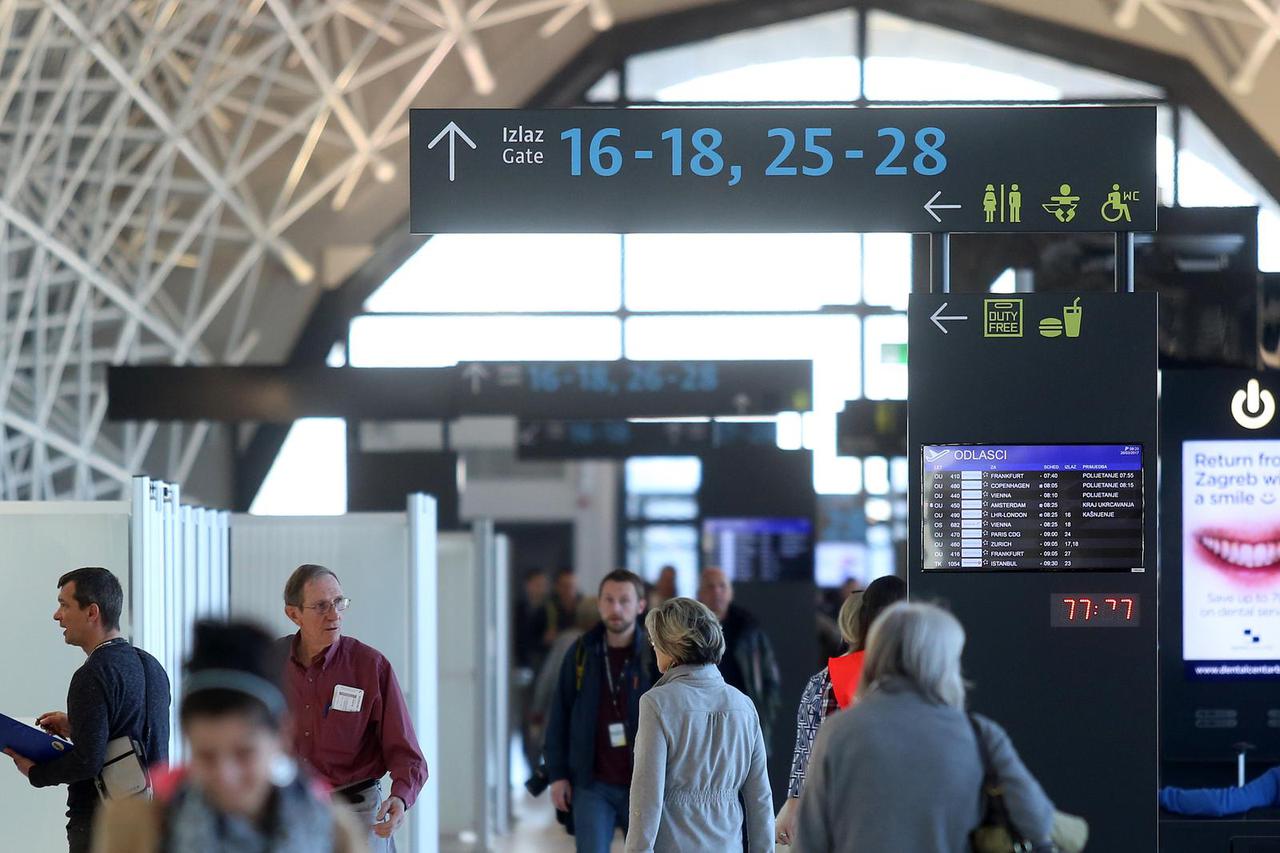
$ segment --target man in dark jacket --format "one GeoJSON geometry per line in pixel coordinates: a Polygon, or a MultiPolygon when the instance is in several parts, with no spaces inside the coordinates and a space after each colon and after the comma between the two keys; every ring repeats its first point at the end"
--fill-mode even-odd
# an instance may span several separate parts
{"type": "Polygon", "coordinates": [[[100,798],[94,780],[101,773],[108,741],[127,736],[142,746],[142,760],[149,765],[164,764],[168,758],[170,690],[168,677],[155,657],[132,646],[119,629],[124,594],[117,578],[103,567],[86,567],[69,572],[58,579],[58,607],[53,617],[63,629],[64,643],[80,647],[88,657],[72,678],[67,697],[67,711],[44,713],[36,722],[47,731],[72,740],[76,747],[59,758],[37,765],[9,750],[4,751],[35,788],[67,784],[67,833],[70,853],[88,853],[94,812],[100,798]]]}
{"type": "Polygon", "coordinates": [[[601,622],[566,651],[551,706],[544,751],[553,804],[558,811],[573,811],[577,853],[608,853],[616,829],[627,830],[634,744],[641,697],[659,676],[649,639],[638,622],[645,605],[643,581],[630,571],[618,570],[607,575],[600,583],[598,605],[601,622]]]}
{"type": "Polygon", "coordinates": [[[754,617],[747,611],[733,603],[733,586],[726,573],[721,568],[709,567],[701,573],[697,598],[717,615],[724,632],[725,652],[719,667],[726,683],[738,689],[751,699],[757,710],[766,745],[771,744],[772,725],[781,701],[780,673],[770,641],[754,617]]]}

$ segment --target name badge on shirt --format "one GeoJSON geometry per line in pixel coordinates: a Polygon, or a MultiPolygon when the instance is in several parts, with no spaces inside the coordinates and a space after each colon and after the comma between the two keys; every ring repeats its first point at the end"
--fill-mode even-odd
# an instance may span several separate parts
{"type": "Polygon", "coordinates": [[[624,724],[620,722],[616,722],[609,725],[608,730],[611,746],[615,748],[621,748],[627,745],[626,733],[624,724]]]}
{"type": "Polygon", "coordinates": [[[339,684],[335,686],[330,708],[335,711],[352,712],[359,712],[362,708],[364,693],[362,689],[339,684]]]}

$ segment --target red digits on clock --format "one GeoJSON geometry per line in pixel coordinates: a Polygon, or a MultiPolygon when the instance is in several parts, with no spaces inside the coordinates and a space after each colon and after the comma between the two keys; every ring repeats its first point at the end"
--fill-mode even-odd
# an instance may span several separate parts
{"type": "Polygon", "coordinates": [[[1112,612],[1116,612],[1118,608],[1118,599],[1112,598],[1108,598],[1103,601],[1111,606],[1112,612]]]}
{"type": "Polygon", "coordinates": [[[1063,602],[1069,606],[1069,612],[1067,617],[1068,621],[1074,621],[1076,602],[1074,598],[1064,598],[1063,602]]]}
{"type": "Polygon", "coordinates": [[[1091,616],[1091,609],[1092,603],[1090,599],[1085,598],[1081,598],[1079,602],[1083,605],[1084,611],[1084,618],[1087,622],[1091,616]]]}
{"type": "Polygon", "coordinates": [[[1133,605],[1134,603],[1132,598],[1123,598],[1119,600],[1125,604],[1126,604],[1126,614],[1125,619],[1127,621],[1132,619],[1133,605]]]}

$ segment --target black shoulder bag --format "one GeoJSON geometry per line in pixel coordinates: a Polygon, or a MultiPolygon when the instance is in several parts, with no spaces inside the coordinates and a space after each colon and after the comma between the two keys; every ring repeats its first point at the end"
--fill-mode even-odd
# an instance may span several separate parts
{"type": "Polygon", "coordinates": [[[976,740],[983,768],[982,795],[982,818],[977,828],[971,831],[969,840],[972,853],[1028,853],[1034,848],[1018,831],[1010,818],[1003,796],[1002,784],[992,765],[984,736],[975,718],[969,713],[968,719],[976,740]]]}

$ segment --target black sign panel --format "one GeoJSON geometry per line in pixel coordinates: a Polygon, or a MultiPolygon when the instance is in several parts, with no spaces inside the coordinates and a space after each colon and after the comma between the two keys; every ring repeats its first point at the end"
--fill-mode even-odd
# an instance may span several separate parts
{"type": "Polygon", "coordinates": [[[362,419],[442,419],[470,415],[513,415],[533,419],[591,419],[773,415],[783,411],[805,411],[811,407],[812,361],[786,361],[603,362],[517,363],[471,362],[448,368],[353,368],[117,366],[108,368],[109,417],[113,420],[187,420],[287,422],[306,417],[346,417],[362,419]]]}
{"type": "Polygon", "coordinates": [[[1158,764],[1156,514],[1150,501],[1157,465],[1157,361],[1155,293],[950,294],[913,294],[909,311],[909,465],[910,469],[909,594],[915,600],[946,601],[965,629],[964,672],[974,683],[972,709],[1000,720],[1029,768],[1053,797],[1071,797],[1070,810],[1089,820],[1091,848],[1156,850],[1158,764]],[[1064,743],[1089,744],[1082,752],[1063,751],[1064,743]]]}
{"type": "Polygon", "coordinates": [[[1154,231],[1156,223],[1155,107],[948,108],[834,109],[411,110],[411,227],[414,233],[648,232],[978,232],[1154,231]]]}
{"type": "Polygon", "coordinates": [[[837,414],[837,448],[839,454],[853,456],[904,456],[907,451],[907,402],[900,400],[854,400],[845,402],[845,408],[837,414]]]}
{"type": "Polygon", "coordinates": [[[621,459],[637,456],[695,455],[727,447],[755,447],[776,448],[776,425],[772,422],[723,422],[701,421],[637,422],[623,420],[592,421],[578,420],[552,420],[548,421],[521,421],[518,428],[517,456],[524,459],[621,459]]]}

